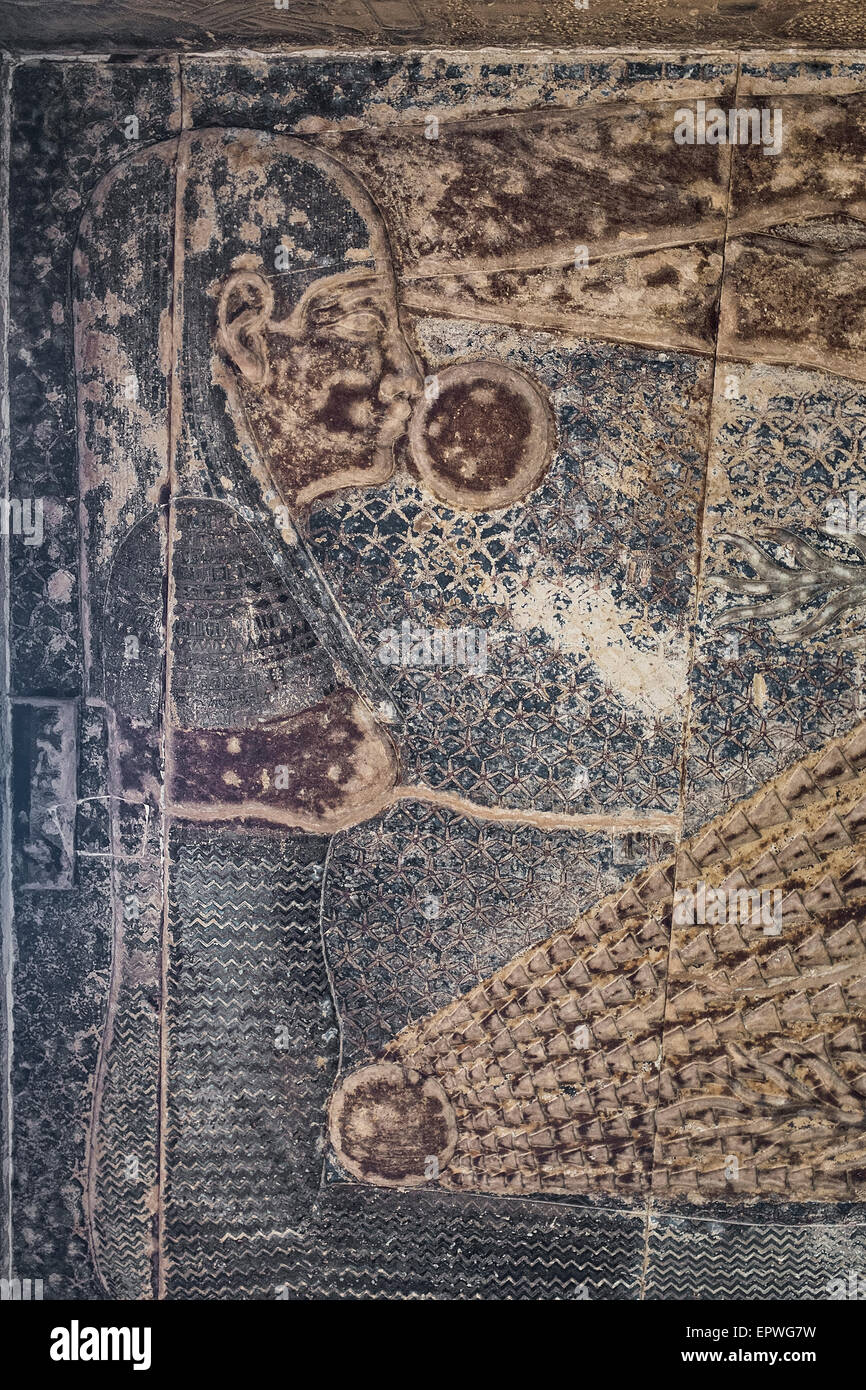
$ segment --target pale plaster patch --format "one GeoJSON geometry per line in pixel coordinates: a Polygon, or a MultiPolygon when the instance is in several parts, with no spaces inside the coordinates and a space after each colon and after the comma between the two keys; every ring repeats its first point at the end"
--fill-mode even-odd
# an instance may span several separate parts
{"type": "Polygon", "coordinates": [[[653,720],[673,715],[686,687],[686,656],[684,643],[656,631],[643,616],[614,601],[610,591],[578,577],[570,578],[567,585],[535,575],[516,593],[495,585],[491,599],[508,607],[511,622],[520,629],[542,628],[563,650],[591,660],[604,682],[614,690],[619,698],[653,720]]]}

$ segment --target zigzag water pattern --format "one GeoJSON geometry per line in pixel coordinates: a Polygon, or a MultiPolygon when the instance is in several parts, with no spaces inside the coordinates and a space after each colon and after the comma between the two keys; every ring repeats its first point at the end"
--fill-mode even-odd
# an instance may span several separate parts
{"type": "Polygon", "coordinates": [[[639,1297],[643,1247],[643,1212],[598,1211],[511,1199],[483,1199],[368,1189],[338,1183],[325,1191],[303,1226],[294,1231],[269,1234],[230,1233],[217,1227],[176,1229],[173,1248],[172,1294],[179,1298],[477,1300],[635,1299],[639,1297]]]}
{"type": "Polygon", "coordinates": [[[148,842],[139,861],[116,854],[114,893],[116,969],[118,973],[117,1000],[109,1021],[102,1093],[98,1106],[92,1161],[94,1168],[92,1234],[100,1274],[108,1292],[115,1298],[136,1299],[152,1297],[155,1244],[158,1161],[159,995],[159,934],[162,905],[162,874],[157,827],[151,821],[148,842]]]}
{"type": "Polygon", "coordinates": [[[851,1269],[866,1270],[866,1226],[851,1230],[838,1226],[785,1225],[767,1221],[758,1224],[714,1223],[664,1218],[651,1233],[645,1298],[655,1300],[705,1299],[726,1300],[745,1298],[767,1300],[828,1299],[831,1280],[846,1279],[851,1269]]]}
{"type": "MultiPolygon", "coordinates": [[[[704,1219],[663,1217],[653,1232],[644,1288],[645,1216],[643,1204],[602,1209],[574,1192],[568,1203],[501,1196],[488,1184],[488,1194],[383,1191],[335,1181],[319,1192],[324,1111],[336,1067],[336,1040],[317,923],[324,842],[307,837],[182,826],[172,836],[170,910],[168,1182],[166,1192],[168,1296],[180,1298],[285,1298],[520,1299],[665,1297],[667,1287],[697,1297],[796,1295],[819,1297],[835,1270],[832,1256],[808,1226],[719,1224],[723,1238],[704,1219]],[[284,1050],[273,1040],[285,1028],[284,1050]]],[[[844,786],[833,802],[854,840],[860,838],[862,731],[844,742],[844,767],[827,755],[785,780],[749,813],[766,828],[754,840],[741,828],[741,811],[695,843],[677,871],[688,882],[691,863],[710,862],[717,877],[731,870],[730,852],[717,849],[714,835],[746,844],[740,856],[749,865],[779,821],[786,825],[785,843],[799,844],[806,823],[820,859],[812,874],[826,897],[821,850],[828,833],[819,815],[801,813],[804,786],[844,786]]],[[[618,951],[639,915],[648,944],[670,904],[671,876],[656,868],[600,913],[618,951]]],[[[518,993],[562,973],[539,948],[500,972],[518,993]],[[530,977],[510,980],[525,967],[530,977]]],[[[444,1014],[395,1040],[394,1049],[411,1040],[411,1065],[423,1064],[425,1030],[434,1022],[457,1026],[467,1001],[458,999],[444,1014]]],[[[581,947],[588,971],[611,971],[595,936],[581,947]]],[[[842,897],[857,888],[847,859],[858,852],[846,841],[839,881],[842,897]]],[[[785,920],[800,913],[797,891],[785,898],[785,920]]],[[[800,880],[809,917],[813,877],[800,880]]]]}
{"type": "Polygon", "coordinates": [[[457,1198],[438,1193],[381,1192],[334,1182],[318,1195],[324,1110],[334,1077],[337,1038],[325,1004],[329,997],[318,933],[319,874],[325,843],[307,837],[184,826],[172,832],[170,900],[171,947],[168,1012],[169,1052],[166,1218],[167,1293],[170,1298],[445,1298],[498,1299],[638,1297],[643,1245],[643,1212],[610,1213],[534,1203],[457,1198]],[[288,1049],[276,1051],[273,1031],[282,1019],[289,1027],[288,1049]]]}
{"type": "MultiPolygon", "coordinates": [[[[326,841],[316,837],[179,825],[171,835],[169,998],[167,1004],[168,1076],[165,1213],[169,1296],[181,1295],[188,1280],[188,1250],[208,1249],[216,1230],[223,1239],[257,1237],[295,1227],[311,1206],[322,1164],[324,1112],[336,1068],[339,1042],[319,939],[319,902],[326,841]]],[[[235,1281],[230,1263],[217,1282],[225,1293],[235,1281]]]]}

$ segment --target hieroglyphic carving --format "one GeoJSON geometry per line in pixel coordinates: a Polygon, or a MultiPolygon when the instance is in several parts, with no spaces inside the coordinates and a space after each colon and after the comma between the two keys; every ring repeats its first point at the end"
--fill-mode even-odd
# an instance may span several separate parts
{"type": "MultiPolygon", "coordinates": [[[[866,605],[866,537],[853,530],[843,536],[849,550],[858,556],[858,560],[844,559],[783,527],[766,532],[763,544],[742,536],[717,535],[720,541],[729,541],[739,549],[744,560],[754,573],[754,579],[731,574],[715,576],[716,582],[728,592],[742,597],[746,602],[728,607],[719,618],[719,626],[729,626],[750,618],[771,619],[789,619],[786,635],[791,639],[807,638],[831,626],[838,619],[866,605]],[[785,550],[794,558],[794,565],[780,562],[774,554],[774,548],[785,550]]],[[[856,634],[846,645],[860,646],[863,638],[856,634]]]]}
{"type": "MultiPolygon", "coordinates": [[[[457,131],[453,140],[466,166],[444,144],[435,162],[416,128],[413,154],[390,137],[353,139],[346,132],[314,144],[244,132],[189,132],[163,152],[166,169],[177,154],[183,278],[170,349],[183,348],[177,365],[178,416],[172,430],[176,486],[114,564],[128,570],[107,616],[111,753],[123,792],[113,838],[130,858],[137,848],[147,850],[147,869],[157,865],[149,812],[159,789],[163,679],[168,674],[168,765],[174,778],[166,804],[173,819],[255,818],[264,814],[326,833],[342,821],[347,804],[354,818],[379,804],[375,793],[391,791],[396,762],[370,708],[378,695],[363,644],[342,611],[341,568],[364,567],[367,541],[362,548],[351,526],[368,524],[397,593],[412,592],[414,575],[402,572],[402,556],[412,553],[402,534],[411,530],[432,551],[446,498],[458,516],[447,516],[440,552],[465,550],[477,521],[477,565],[501,574],[502,547],[515,548],[489,523],[488,513],[540,491],[549,477],[551,446],[546,400],[532,378],[534,364],[544,361],[545,383],[569,423],[569,444],[590,472],[610,463],[587,430],[592,397],[605,390],[618,407],[617,441],[626,467],[614,479],[635,504],[628,516],[638,530],[603,537],[623,562],[618,584],[637,584],[675,610],[681,636],[692,599],[688,569],[695,531],[662,532],[647,497],[657,498],[662,516],[672,511],[672,500],[696,523],[727,185],[727,156],[704,151],[696,182],[671,176],[658,159],[668,113],[633,109],[610,116],[608,124],[553,115],[548,123],[517,122],[500,137],[498,116],[485,129],[457,131]],[[567,263],[574,222],[559,243],[548,235],[558,208],[544,206],[521,181],[534,161],[552,200],[560,181],[562,201],[583,175],[600,194],[592,228],[610,233],[598,257],[591,257],[592,280],[567,263]],[[364,164],[394,224],[400,180],[413,160],[437,165],[445,190],[426,187],[395,236],[401,279],[392,276],[393,249],[378,212],[371,206],[364,164]],[[583,133],[644,128],[653,135],[620,162],[575,154],[583,133]],[[487,174],[484,153],[495,147],[511,162],[500,199],[479,231],[466,212],[477,202],[476,180],[487,174]],[[349,488],[347,530],[321,528],[314,546],[307,533],[306,509],[338,488],[349,488]],[[603,344],[578,345],[563,338],[566,329],[629,338],[654,345],[651,353],[605,352],[603,344]],[[142,628],[145,659],[142,669],[115,674],[126,658],[126,639],[142,628]],[[631,254],[621,248],[643,217],[661,244],[631,254]],[[494,349],[503,361],[476,349],[478,320],[504,325],[494,349]],[[425,372],[424,343],[446,343],[456,363],[425,372]],[[382,756],[366,782],[350,765],[359,748],[382,756]],[[455,325],[422,319],[451,309],[469,327],[462,347],[455,325]],[[524,232],[536,264],[505,264],[524,232]],[[252,793],[263,774],[285,768],[284,786],[273,782],[259,801],[252,793]],[[657,416],[689,415],[689,429],[663,434],[657,416]],[[411,447],[393,457],[415,399],[411,447]],[[386,487],[396,463],[402,472],[395,500],[372,490],[386,487]],[[643,388],[636,408],[622,409],[632,379],[643,388]],[[530,340],[507,327],[526,322],[543,331],[530,340]],[[422,376],[434,376],[438,396],[421,399],[422,376]],[[685,484],[675,492],[664,492],[660,478],[678,478],[682,468],[685,484]],[[162,612],[168,612],[171,650],[163,653],[162,612]],[[479,246],[488,259],[482,270],[472,269],[479,246]],[[208,497],[182,496],[194,481],[208,497]],[[363,796],[347,794],[347,783],[361,781],[363,796]],[[310,226],[314,203],[327,224],[310,226]],[[671,227],[683,244],[664,246],[671,227]],[[478,444],[489,424],[489,453],[478,444]],[[424,249],[418,265],[405,251],[424,249]]],[[[792,1195],[857,1195],[858,1171],[851,1166],[851,1146],[821,1150],[824,1120],[840,1131],[857,1111],[859,1036],[851,1037],[848,1020],[853,1011],[848,955],[857,967],[860,939],[856,912],[848,912],[846,873],[840,874],[843,921],[816,918],[825,924],[831,972],[841,960],[843,972],[831,980],[810,973],[805,988],[811,1010],[821,1016],[842,1010],[844,1042],[831,1035],[782,1040],[754,977],[740,984],[740,945],[712,939],[718,967],[708,994],[686,992],[671,999],[670,1026],[661,1024],[659,996],[668,955],[677,979],[677,935],[666,931],[664,904],[644,918],[632,899],[621,908],[621,930],[607,924],[574,948],[602,995],[603,1008],[591,1012],[601,1043],[589,1089],[594,1104],[605,1088],[596,1084],[612,1055],[620,1063],[613,1031],[625,1017],[654,1044],[631,1079],[595,1109],[602,1137],[582,1111],[550,1118],[590,1145],[593,1164],[582,1174],[568,1167],[566,1191],[592,1191],[600,1170],[600,1188],[630,1194],[704,1194],[720,1184],[716,1153],[696,1128],[711,1124],[722,1135],[724,1113],[735,1115],[743,1145],[757,1143],[761,1163],[754,1179],[745,1162],[739,1189],[792,1195]],[[787,1153],[805,1119],[816,1148],[799,1170],[789,1163],[783,1176],[766,1168],[769,1144],[787,1153]],[[745,1036],[726,1041],[716,1017],[732,1003],[745,1036]],[[651,1061],[664,1041],[666,1065],[659,1082],[651,1061]],[[681,1027],[689,1045],[684,1065],[676,1070],[681,1027]],[[653,1125],[662,1151],[653,1161],[653,1125]],[[832,1171],[818,1170],[829,1151],[832,1171]],[[771,1044],[760,1031],[769,1018],[771,1044]]],[[[189,1038],[180,1038],[175,1057],[178,1153],[184,1149],[185,1105],[198,1128],[186,1181],[188,1205],[173,1234],[178,1250],[192,1253],[188,1276],[169,1250],[161,1253],[175,1287],[197,1287],[199,1249],[184,1217],[198,1222],[213,1264],[201,1275],[201,1287],[219,1287],[221,1218],[231,1219],[234,1195],[217,1189],[207,1150],[211,1123],[219,1118],[229,1088],[235,1120],[259,1089],[256,1067],[267,1069],[259,1052],[252,1067],[208,1076],[198,1091],[185,1089],[195,1068],[189,1038]],[[196,1206],[196,1175],[205,1175],[202,1202],[196,1206]]],[[[501,764],[486,766],[474,743],[484,700],[462,710],[467,766],[458,770],[472,790],[494,788],[491,820],[538,775],[538,722],[565,721],[546,750],[550,760],[574,751],[575,729],[588,729],[571,710],[553,710],[549,684],[536,708],[526,709],[519,686],[505,692],[511,724],[504,731],[501,764]]],[[[218,975],[208,898],[224,870],[243,890],[243,834],[229,851],[229,832],[208,825],[201,834],[206,847],[175,922],[202,959],[208,980],[218,975]]],[[[144,967],[134,933],[125,929],[116,944],[120,963],[112,1044],[121,1061],[136,1029],[152,1040],[152,959],[144,967]]],[[[111,1206],[119,1207],[121,1189],[113,1186],[117,1146],[129,1131],[116,1123],[126,1078],[151,1106],[152,1094],[131,1067],[104,1074],[103,1150],[95,1145],[94,1228],[111,1206]]],[[[420,1124],[416,1136],[385,1137],[391,1165],[399,1171],[402,1141],[412,1160],[414,1143],[444,1172],[452,1167],[444,1083],[408,1080],[440,1106],[445,1123],[420,1124]]],[[[537,512],[541,539],[558,547],[556,558],[568,580],[576,548],[561,540],[562,527],[576,528],[570,497],[553,488],[537,512]]],[[[483,1120],[472,1119],[489,1164],[489,1192],[558,1191],[554,1156],[539,1189],[528,1186],[526,1168],[505,1170],[521,1176],[498,1187],[496,1144],[483,1120]]],[[[96,1230],[130,1290],[153,1251],[150,1207],[140,1208],[131,1277],[123,1270],[124,1241],[96,1230]]],[[[613,711],[598,753],[607,774],[624,737],[615,701],[616,682],[592,695],[590,716],[599,723],[613,711]]],[[[816,855],[832,834],[857,840],[851,787],[833,804],[840,827],[796,821],[816,855]]],[[[650,734],[631,740],[631,779],[641,797],[658,795],[645,757],[650,734]]],[[[793,975],[810,971],[815,932],[787,913],[796,955],[793,975]]],[[[234,927],[249,907],[231,889],[219,900],[225,944],[235,945],[234,927]]],[[[664,729],[665,773],[672,808],[680,786],[679,744],[664,729]]],[[[549,991],[558,1009],[565,963],[557,959],[548,979],[534,970],[526,977],[549,991]]],[[[532,1028],[543,1014],[519,982],[511,1005],[531,1017],[532,1028]]],[[[439,739],[439,705],[426,704],[423,688],[417,693],[419,716],[439,739]]],[[[280,1130],[284,1096],[268,1097],[265,1113],[270,1139],[280,1130]]],[[[475,1150],[458,1149],[458,1181],[473,1185],[475,1150]]],[[[245,1239],[268,1240],[249,1193],[245,1239]]],[[[171,962],[177,987],[193,996],[182,948],[171,962]]],[[[207,999],[194,998],[190,1036],[208,1027],[207,999]]],[[[765,951],[745,942],[757,970],[774,975],[765,951]]],[[[383,1061],[377,1082],[389,1084],[404,1062],[383,1061]]],[[[312,957],[313,932],[299,953],[301,971],[321,960],[312,957]]],[[[275,873],[277,835],[270,837],[264,873],[275,873]]],[[[541,1111],[553,1104],[545,1076],[537,1099],[541,1111]]],[[[437,555],[433,575],[450,583],[448,563],[437,555]]],[[[649,877],[635,880],[635,892],[646,907],[649,877]]],[[[244,1144],[238,1143],[233,1181],[241,1182],[244,1144]]],[[[601,548],[602,524],[586,539],[596,554],[601,548]]],[[[513,537],[521,523],[537,514],[517,507],[513,537]]],[[[310,1120],[306,1096],[291,1124],[310,1120]]],[[[394,957],[375,958],[374,970],[394,968],[394,957]]],[[[243,948],[253,953],[259,939],[259,923],[243,948]]],[[[548,1156],[546,1133],[529,1147],[548,1156]]],[[[354,1119],[364,1127],[364,1086],[354,1119]]],[[[294,1220],[301,1208],[267,1209],[294,1220]]],[[[127,884],[130,865],[119,864],[118,883],[127,884]]],[[[535,1039],[543,1052],[548,1040],[542,1024],[535,1039]]],[[[584,1007],[589,991],[568,988],[584,1007]]],[[[244,996],[235,1001],[235,1017],[244,1017],[244,996]]],[[[544,788],[544,795],[562,798],[559,785],[544,788]]],[[[798,246],[798,232],[787,227],[786,240],[798,246]]],[[[307,1152],[305,1184],[316,1163],[307,1152]]],[[[758,869],[747,854],[737,868],[758,869]]],[[[562,1055],[548,1057],[555,1077],[562,1055]]],[[[312,889],[308,924],[316,922],[312,889]]],[[[376,1087],[369,1088],[370,1104],[379,1104],[376,1087]]],[[[809,878],[808,890],[828,894],[809,878]]],[[[573,198],[576,218],[586,206],[573,198]]]]}
{"type": "Polygon", "coordinates": [[[433,1017],[406,1029],[385,1048],[382,1059],[344,1081],[356,1099],[347,1111],[338,1088],[330,1112],[335,1147],[350,1158],[350,1169],[375,1183],[437,1181],[452,1189],[497,1192],[598,1192],[689,1196],[843,1198],[855,1193],[866,1161],[866,1058],[863,1051],[866,867],[866,724],[853,735],[829,746],[702,831],[668,863],[652,867],[561,934],[527,952],[433,1017]],[[678,923],[675,893],[699,885],[728,893],[778,892],[777,921],[708,917],[710,925],[678,923]],[[440,1133],[454,1127],[456,1140],[428,1172],[427,1124],[404,1125],[399,1177],[393,1159],[376,1159],[398,1141],[388,1130],[395,1105],[410,1107],[424,1078],[435,1081],[440,1133]]]}

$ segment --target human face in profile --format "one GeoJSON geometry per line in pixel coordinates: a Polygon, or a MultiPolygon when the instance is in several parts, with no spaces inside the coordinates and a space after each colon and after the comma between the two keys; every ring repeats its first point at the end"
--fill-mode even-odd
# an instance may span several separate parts
{"type": "Polygon", "coordinates": [[[313,281],[286,318],[275,318],[272,281],[257,270],[235,270],[220,295],[218,335],[222,350],[236,368],[239,393],[248,427],[284,501],[299,509],[321,493],[347,486],[384,481],[393,470],[393,445],[404,429],[422,382],[417,365],[400,327],[393,275],[366,268],[345,271],[313,281]]]}

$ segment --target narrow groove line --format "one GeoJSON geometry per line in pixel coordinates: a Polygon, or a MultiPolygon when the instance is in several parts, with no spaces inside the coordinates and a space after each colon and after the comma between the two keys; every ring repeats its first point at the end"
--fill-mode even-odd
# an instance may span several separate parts
{"type": "Polygon", "coordinates": [[[160,992],[157,1139],[157,1192],[155,1269],[154,1290],[157,1301],[166,1298],[165,1219],[165,1195],[167,1176],[166,1134],[167,1130],[168,1070],[167,1007],[169,957],[169,896],[170,878],[169,823],[166,808],[165,770],[167,733],[171,706],[171,651],[170,630],[172,595],[172,560],[175,520],[173,497],[176,487],[176,453],[180,443],[180,418],[181,406],[179,383],[182,325],[180,318],[180,292],[183,268],[183,224],[182,220],[186,145],[186,112],[183,59],[175,58],[179,101],[180,127],[176,145],[171,312],[171,334],[172,354],[168,401],[169,427],[168,458],[168,497],[166,505],[166,578],[163,615],[165,652],[163,674],[162,736],[161,740],[160,841],[163,865],[162,906],[160,930],[160,992]]]}
{"type": "MultiPolygon", "coordinates": [[[[344,1046],[344,1032],[342,1016],[334,977],[328,955],[325,930],[325,898],[331,859],[337,837],[337,833],[329,839],[323,867],[318,916],[319,942],[322,961],[330,993],[339,1042],[336,1072],[334,1079],[335,1088],[342,1073],[344,1046]]],[[[327,1163],[327,1145],[323,1153],[319,1184],[319,1190],[324,1191],[327,1163]]]]}
{"type": "Polygon", "coordinates": [[[630,812],[619,814],[567,813],[481,805],[452,793],[420,784],[398,786],[392,793],[390,801],[392,805],[407,800],[415,800],[444,806],[470,818],[505,823],[529,824],[556,829],[582,829],[590,831],[644,832],[654,830],[679,834],[681,827],[681,817],[678,813],[650,812],[630,812]]]}
{"type": "MultiPolygon", "coordinates": [[[[2,666],[2,724],[0,728],[0,755],[2,759],[2,840],[0,844],[0,915],[2,942],[3,1006],[2,1011],[3,1060],[2,1136],[3,1233],[0,1243],[0,1263],[5,1255],[4,1277],[13,1278],[13,1082],[13,976],[15,949],[12,882],[11,821],[11,745],[10,545],[2,546],[2,596],[0,602],[0,659],[2,666]]],[[[10,414],[8,359],[10,323],[10,177],[13,62],[5,52],[0,55],[4,77],[0,101],[0,467],[3,495],[8,497],[11,465],[10,414]]]]}
{"type": "MultiPolygon", "coordinates": [[[[708,413],[707,440],[704,475],[698,507],[694,554],[696,559],[693,606],[687,668],[689,674],[684,715],[682,748],[680,760],[680,779],[679,802],[681,827],[677,842],[682,838],[685,816],[689,749],[693,706],[692,685],[700,599],[702,590],[706,511],[710,462],[713,445],[713,424],[719,354],[719,340],[721,325],[721,311],[729,231],[734,162],[734,147],[728,146],[729,162],[725,210],[725,230],[716,306],[715,346],[708,413]]],[[[645,1300],[647,1283],[650,1275],[650,1244],[653,1183],[658,1139],[658,1100],[653,1112],[653,1144],[650,1152],[649,1179],[640,1299],[645,1300]]],[[[668,946],[668,957],[664,980],[662,1017],[659,1046],[658,1071],[660,1075],[663,1061],[672,952],[674,944],[673,922],[671,924],[668,946]]],[[[737,52],[733,105],[738,105],[742,66],[742,53],[737,52]]],[[[677,883],[675,870],[673,888],[676,893],[677,883]]]]}

